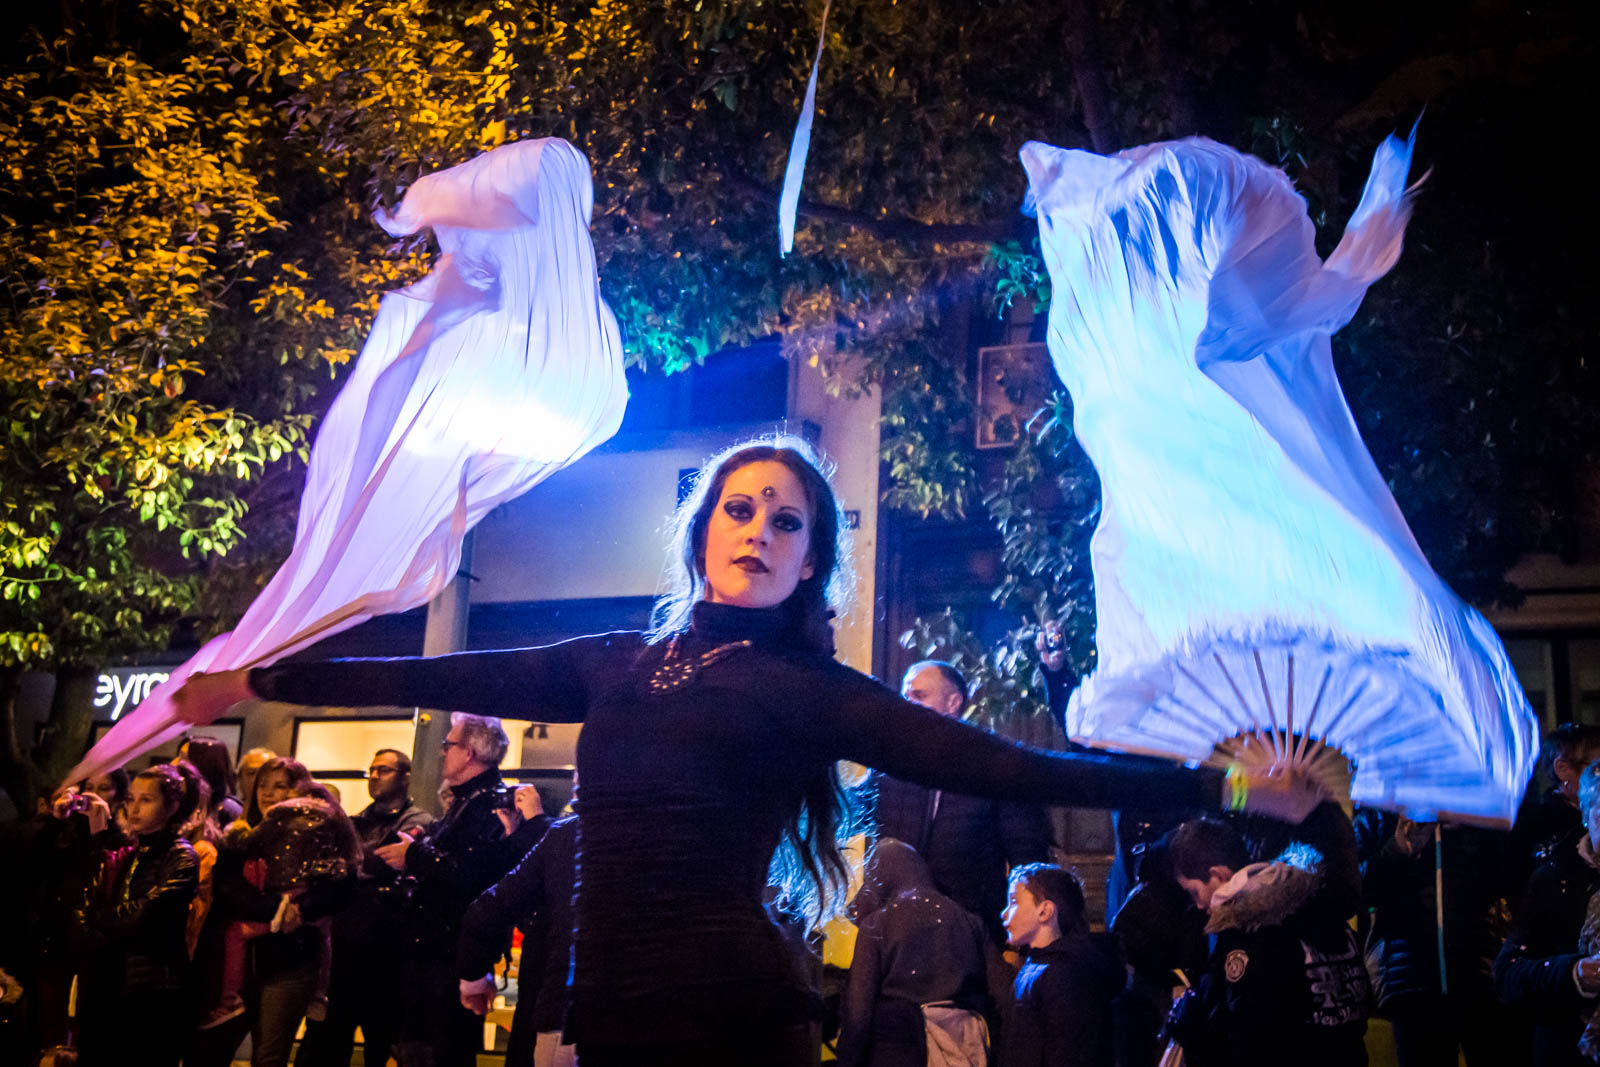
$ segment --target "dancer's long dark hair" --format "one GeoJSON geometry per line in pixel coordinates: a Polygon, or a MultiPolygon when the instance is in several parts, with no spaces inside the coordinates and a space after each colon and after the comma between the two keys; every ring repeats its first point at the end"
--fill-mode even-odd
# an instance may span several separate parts
{"type": "MultiPolygon", "coordinates": [[[[810,548],[813,573],[779,606],[790,618],[786,636],[792,647],[832,657],[834,650],[832,617],[848,608],[854,585],[848,529],[822,460],[805,440],[785,434],[732,447],[709,460],[676,514],[672,529],[669,588],[654,608],[649,642],[657,644],[689,628],[694,605],[705,595],[705,551],[707,527],[729,475],[748,464],[766,461],[781,463],[800,481],[812,510],[810,548]]],[[[851,871],[839,842],[855,831],[852,809],[834,763],[804,782],[801,803],[784,824],[782,840],[772,863],[771,880],[780,890],[780,907],[812,928],[843,912],[851,871]]]]}

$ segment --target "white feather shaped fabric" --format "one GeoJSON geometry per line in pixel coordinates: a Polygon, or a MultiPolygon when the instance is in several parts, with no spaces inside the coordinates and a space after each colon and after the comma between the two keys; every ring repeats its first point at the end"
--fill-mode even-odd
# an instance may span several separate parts
{"type": "Polygon", "coordinates": [[[1495,632],[1433,574],[1360,438],[1334,373],[1329,337],[1352,317],[1366,292],[1398,259],[1409,210],[1406,181],[1411,145],[1392,137],[1380,148],[1360,206],[1328,261],[1318,258],[1304,203],[1282,172],[1206,139],[1154,144],[1107,157],[1030,142],[1021,152],[1053,287],[1048,342],[1055,368],[1074,399],[1077,434],[1100,474],[1104,509],[1091,546],[1098,619],[1098,664],[1070,701],[1067,730],[1077,740],[1104,747],[1208,761],[1232,738],[1258,732],[1283,749],[1314,741],[1337,748],[1351,761],[1356,802],[1509,825],[1536,757],[1537,723],[1495,632]]]}
{"type": "Polygon", "coordinates": [[[186,728],[173,714],[170,696],[191,672],[263,665],[378,614],[405,610],[431,600],[456,576],[463,535],[485,515],[609,438],[620,424],[627,397],[618,324],[600,294],[591,239],[592,185],[587,159],[564,140],[544,139],[507,145],[415,183],[393,216],[380,215],[378,222],[397,236],[431,227],[443,253],[427,279],[384,297],[365,346],[318,432],[309,463],[292,553],[233,631],[211,641],[111,730],[68,777],[73,782],[176,736],[186,728]]]}

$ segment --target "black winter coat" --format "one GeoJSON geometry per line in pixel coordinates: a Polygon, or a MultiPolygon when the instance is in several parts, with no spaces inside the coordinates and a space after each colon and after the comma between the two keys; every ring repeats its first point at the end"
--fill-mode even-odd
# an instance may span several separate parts
{"type": "Polygon", "coordinates": [[[1586,1019],[1599,1001],[1581,996],[1573,979],[1573,967],[1580,958],[1578,939],[1590,897],[1600,886],[1600,873],[1580,855],[1579,846],[1587,841],[1581,827],[1556,848],[1553,857],[1536,869],[1524,891],[1512,931],[1494,963],[1493,973],[1497,992],[1504,1002],[1525,1010],[1534,1020],[1534,1067],[1563,1067],[1587,1063],[1576,1050],[1586,1019]]]}
{"type": "Polygon", "coordinates": [[[1114,1063],[1112,1002],[1122,993],[1126,977],[1115,936],[1110,934],[1069,935],[1045,948],[1028,950],[1014,982],[1014,1001],[1007,1012],[1000,1052],[999,1067],[1110,1067],[1114,1063]]]}
{"type": "Polygon", "coordinates": [[[129,848],[103,854],[99,874],[76,891],[70,921],[75,941],[92,962],[84,967],[85,977],[105,995],[117,995],[133,991],[176,991],[183,987],[189,961],[186,940],[186,927],[190,904],[199,890],[199,860],[191,844],[173,831],[145,835],[129,848]]]}
{"type": "Polygon", "coordinates": [[[979,917],[993,936],[1000,930],[998,917],[1005,904],[1008,866],[1049,861],[1050,836],[1042,807],[935,790],[877,773],[872,777],[876,792],[876,814],[879,836],[900,839],[914,848],[926,860],[938,891],[979,917]]]}
{"type": "MultiPolygon", "coordinates": [[[[1394,841],[1395,817],[1361,813],[1375,822],[1377,835],[1387,839],[1365,863],[1364,894],[1373,919],[1373,935],[1381,944],[1379,963],[1381,979],[1377,992],[1380,1007],[1403,1010],[1405,1002],[1420,996],[1436,996],[1440,994],[1435,895],[1435,849],[1431,841],[1413,855],[1405,854],[1394,841]]],[[[1491,921],[1493,905],[1504,894],[1499,880],[1506,860],[1507,834],[1471,827],[1449,826],[1442,829],[1443,866],[1444,942],[1449,987],[1453,994],[1462,994],[1473,986],[1486,991],[1491,983],[1490,968],[1500,945],[1491,921]]]]}
{"type": "Polygon", "coordinates": [[[981,1015],[987,1010],[985,928],[978,918],[926,885],[901,891],[879,909],[861,919],[841,1009],[841,1028],[836,1052],[843,1067],[860,1067],[874,1063],[874,1045],[901,1047],[923,1044],[926,1040],[921,1005],[944,1002],[981,1015]]]}
{"type": "Polygon", "coordinates": [[[1273,1067],[1285,1063],[1350,1067],[1367,1063],[1364,1042],[1370,992],[1363,956],[1347,923],[1359,904],[1359,867],[1351,824],[1335,804],[1322,804],[1296,832],[1308,843],[1291,845],[1274,863],[1252,865],[1244,887],[1225,900],[1214,901],[1208,918],[1211,952],[1206,972],[1174,1008],[1168,1030],[1182,1045],[1190,1067],[1273,1067]]]}
{"type": "Polygon", "coordinates": [[[532,1010],[528,1023],[537,1032],[559,1031],[564,1024],[572,931],[572,907],[578,835],[578,817],[571,816],[552,823],[539,841],[505,877],[482,893],[468,909],[462,924],[457,961],[457,977],[468,980],[482,978],[508,946],[514,925],[524,930],[517,1011],[532,1010]]]}
{"type": "Polygon", "coordinates": [[[504,826],[495,813],[503,787],[497,769],[487,770],[452,790],[454,798],[448,812],[407,849],[404,872],[411,882],[406,920],[413,947],[421,955],[443,961],[453,969],[461,922],[469,906],[482,892],[500,879],[534,843],[520,834],[508,838],[504,826]]]}
{"type": "MultiPolygon", "coordinates": [[[[299,928],[290,932],[265,934],[251,939],[249,948],[252,972],[258,980],[267,981],[286,971],[297,969],[319,960],[322,950],[322,936],[312,923],[325,918],[338,916],[355,901],[355,877],[317,883],[298,899],[298,906],[303,922],[299,928]]],[[[266,923],[273,919],[281,902],[281,893],[260,890],[243,875],[245,855],[240,849],[222,848],[213,873],[214,901],[195,958],[220,959],[222,934],[228,923],[236,921],[266,923]]]]}

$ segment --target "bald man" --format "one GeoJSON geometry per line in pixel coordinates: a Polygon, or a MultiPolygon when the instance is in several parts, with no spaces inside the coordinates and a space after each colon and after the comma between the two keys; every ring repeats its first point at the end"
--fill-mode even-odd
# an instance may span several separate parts
{"type": "MultiPolygon", "coordinates": [[[[996,943],[1004,944],[998,915],[1005,905],[1008,866],[1049,861],[1049,832],[1042,807],[943,792],[876,773],[878,836],[896,838],[913,846],[928,863],[937,889],[981,918],[996,943]]],[[[901,689],[904,698],[946,716],[958,717],[967,703],[966,679],[950,663],[929,660],[912,665],[903,678],[901,689]]]]}

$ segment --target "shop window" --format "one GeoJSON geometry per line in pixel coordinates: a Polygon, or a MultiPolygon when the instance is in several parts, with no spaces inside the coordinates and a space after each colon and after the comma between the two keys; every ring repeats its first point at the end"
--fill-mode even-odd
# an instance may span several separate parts
{"type": "Polygon", "coordinates": [[[415,729],[412,717],[302,718],[295,721],[292,755],[309,769],[316,780],[335,789],[343,808],[352,815],[362,810],[369,802],[366,786],[367,770],[373,755],[378,749],[392,748],[408,754],[413,750],[415,729]]]}
{"type": "Polygon", "coordinates": [[[1533,709],[1540,719],[1542,728],[1546,730],[1554,726],[1555,680],[1551,661],[1552,643],[1544,638],[1506,638],[1504,644],[1512,665],[1533,709]]]}
{"type": "Polygon", "coordinates": [[[1600,723],[1600,638],[1586,637],[1568,641],[1568,652],[1573,706],[1572,715],[1574,721],[1589,723],[1600,723]]]}

